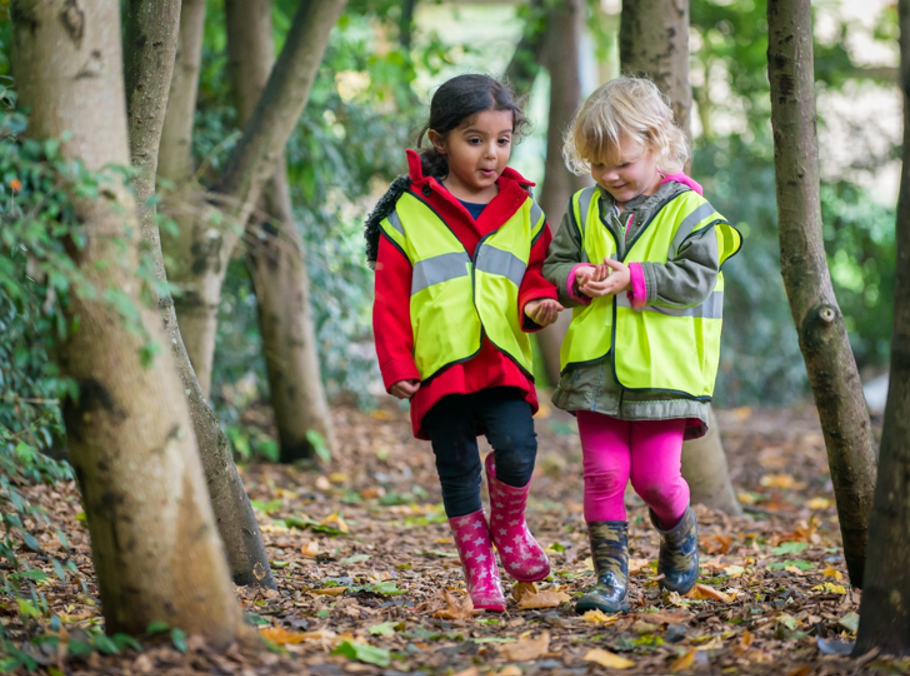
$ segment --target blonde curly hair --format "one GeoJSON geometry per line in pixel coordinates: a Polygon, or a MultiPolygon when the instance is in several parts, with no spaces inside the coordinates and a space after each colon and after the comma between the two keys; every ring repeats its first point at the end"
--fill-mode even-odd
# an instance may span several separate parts
{"type": "Polygon", "coordinates": [[[675,122],[668,100],[650,79],[623,76],[607,82],[591,94],[579,110],[565,138],[562,153],[568,169],[578,175],[590,173],[592,164],[601,163],[611,165],[620,164],[620,142],[631,142],[656,153],[658,167],[664,173],[675,173],[682,170],[689,157],[689,147],[684,132],[675,122]]]}

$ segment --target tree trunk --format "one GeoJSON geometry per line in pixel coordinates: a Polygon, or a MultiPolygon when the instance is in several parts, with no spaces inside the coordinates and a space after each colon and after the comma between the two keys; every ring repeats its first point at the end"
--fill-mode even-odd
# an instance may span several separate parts
{"type": "Polygon", "coordinates": [[[523,30],[522,36],[503,74],[503,78],[518,96],[529,96],[541,67],[541,59],[546,32],[546,13],[543,7],[543,0],[529,0],[528,5],[528,17],[523,30]]]}
{"type": "MultiPolygon", "coordinates": [[[[171,177],[186,180],[191,171],[189,150],[192,132],[192,126],[174,124],[184,120],[173,111],[182,106],[193,116],[205,4],[191,0],[183,1],[177,32],[178,19],[169,5],[176,5],[175,0],[140,3],[134,0],[127,26],[126,63],[136,65],[128,70],[128,78],[131,156],[141,172],[136,184],[137,197],[143,205],[153,192],[156,166],[163,165],[171,177]],[[179,39],[180,45],[175,67],[175,48],[179,39]],[[164,150],[159,161],[159,146],[164,150]],[[165,108],[173,114],[165,117],[165,108]],[[166,49],[171,57],[163,56],[166,49]]],[[[165,295],[159,299],[159,306],[188,404],[218,527],[226,550],[229,569],[235,584],[276,588],[256,518],[233,461],[230,446],[207,402],[188,357],[177,322],[172,297],[165,295]]],[[[166,288],[167,278],[153,208],[140,209],[140,224],[145,242],[155,262],[156,275],[166,288]]]]}
{"type": "Polygon", "coordinates": [[[868,543],[868,563],[865,569],[859,628],[854,653],[857,657],[877,647],[885,654],[910,655],[910,517],[910,446],[907,442],[910,437],[910,172],[910,40],[910,0],[899,0],[901,63],[901,78],[904,106],[904,138],[902,154],[903,167],[897,208],[896,233],[897,260],[895,265],[894,312],[889,386],[879,460],[878,482],[875,489],[868,543]]]}
{"type": "MultiPolygon", "coordinates": [[[[558,228],[572,194],[590,183],[588,178],[574,175],[566,168],[562,155],[563,138],[581,102],[579,46],[581,39],[584,4],[581,0],[568,0],[555,6],[548,13],[544,52],[544,60],[550,76],[550,93],[544,182],[537,200],[553,230],[558,228]]],[[[559,382],[560,362],[560,347],[571,320],[571,314],[564,311],[556,322],[536,334],[548,381],[554,385],[559,382]]]]}
{"type": "MultiPolygon", "coordinates": [[[[648,77],[669,97],[676,121],[691,140],[690,117],[692,93],[689,81],[689,0],[643,0],[623,5],[620,24],[620,55],[622,72],[639,77],[648,77]]],[[[741,515],[742,511],[729,478],[726,459],[713,410],[709,410],[709,431],[705,437],[684,443],[682,457],[682,473],[690,488],[690,499],[693,504],[701,504],[731,515],[741,515]]]]}
{"type": "Polygon", "coordinates": [[[178,316],[186,347],[203,388],[206,392],[210,383],[218,305],[223,281],[229,259],[251,214],[275,168],[275,164],[302,113],[331,32],[345,4],[344,0],[301,0],[281,54],[260,100],[238,144],[229,158],[211,201],[217,204],[221,213],[215,219],[204,213],[197,213],[190,227],[181,227],[182,240],[174,250],[173,257],[180,256],[181,260],[170,277],[182,287],[183,295],[177,299],[178,316]]]}
{"type": "MultiPolygon", "coordinates": [[[[107,631],[143,634],[151,622],[162,622],[205,637],[222,646],[234,640],[242,630],[239,604],[235,599],[211,509],[185,403],[170,351],[163,351],[146,367],[139,356],[149,340],[162,345],[166,340],[157,314],[142,305],[139,294],[136,206],[132,196],[111,171],[109,187],[94,202],[79,198],[73,202],[88,243],[71,253],[80,271],[100,288],[114,288],[127,295],[138,311],[139,319],[126,319],[104,301],[73,297],[68,307],[70,325],[78,318],[78,329],[59,348],[60,370],[79,384],[78,400],[66,399],[63,411],[72,460],[81,488],[107,631]]],[[[59,138],[64,131],[72,133],[62,152],[97,171],[109,164],[128,165],[129,153],[120,33],[120,4],[115,0],[20,0],[11,7],[15,37],[13,56],[21,103],[31,109],[29,134],[36,138],[59,138]]]]}
{"type": "Polygon", "coordinates": [[[809,0],[768,0],[769,37],[768,59],[771,94],[782,276],[822,426],[838,510],[850,583],[859,588],[862,583],[867,536],[876,472],[872,433],[857,368],[829,275],[823,243],[817,149],[811,9],[809,0]]]}
{"type": "Polygon", "coordinates": [[[636,2],[623,3],[619,35],[622,73],[638,77],[648,77],[670,98],[675,118],[680,127],[690,134],[690,114],[692,102],[692,93],[689,81],[689,0],[640,0],[636,2]]]}
{"type": "MultiPolygon", "coordinates": [[[[272,404],[279,436],[281,461],[288,462],[313,456],[314,446],[308,435],[313,430],[322,436],[329,448],[335,449],[335,438],[328,404],[321,378],[319,357],[311,307],[304,246],[294,219],[284,154],[281,153],[264,194],[265,222],[256,215],[247,225],[247,263],[258,302],[259,324],[267,367],[272,404]]],[[[266,84],[274,62],[274,42],[271,15],[271,0],[226,0],[229,65],[235,102],[240,124],[246,125],[266,84]]]]}

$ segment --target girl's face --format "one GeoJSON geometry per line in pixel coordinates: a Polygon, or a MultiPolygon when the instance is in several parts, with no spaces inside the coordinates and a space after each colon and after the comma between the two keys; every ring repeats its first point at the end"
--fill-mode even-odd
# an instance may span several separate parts
{"type": "Polygon", "coordinates": [[[619,207],[623,208],[628,201],[640,195],[650,195],[655,193],[659,187],[663,178],[657,166],[656,155],[653,150],[627,139],[622,139],[618,151],[615,157],[603,162],[591,162],[591,175],[595,182],[611,194],[619,207]]]}
{"type": "Polygon", "coordinates": [[[497,180],[507,165],[511,154],[513,125],[513,113],[509,111],[484,110],[444,136],[432,130],[427,134],[437,151],[447,156],[449,173],[443,181],[447,189],[456,197],[467,202],[487,204],[498,193],[497,180]]]}

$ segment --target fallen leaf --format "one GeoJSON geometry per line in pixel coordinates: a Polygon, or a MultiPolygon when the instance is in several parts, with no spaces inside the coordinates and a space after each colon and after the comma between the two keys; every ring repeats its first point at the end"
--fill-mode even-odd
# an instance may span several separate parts
{"type": "Polygon", "coordinates": [[[519,609],[527,609],[556,608],[563,604],[571,601],[572,597],[564,592],[556,591],[546,591],[544,592],[525,594],[518,603],[519,609]]]}
{"type": "Polygon", "coordinates": [[[279,645],[298,644],[306,641],[323,640],[330,640],[335,638],[335,634],[327,630],[321,630],[310,632],[296,632],[290,631],[278,626],[260,628],[260,635],[271,642],[279,645]]]}
{"type": "Polygon", "coordinates": [[[698,583],[685,597],[700,600],[711,599],[726,602],[730,602],[730,595],[703,584],[698,583]]]}
{"type": "Polygon", "coordinates": [[[717,534],[707,537],[700,538],[700,544],[703,550],[709,554],[728,554],[732,545],[732,536],[727,534],[717,534]]]}
{"type": "Polygon", "coordinates": [[[630,575],[642,572],[649,572],[650,563],[650,559],[629,559],[628,570],[630,575]]]}
{"type": "Polygon", "coordinates": [[[680,624],[690,619],[690,616],[685,613],[674,613],[659,611],[657,612],[644,612],[632,614],[632,617],[636,620],[654,624],[680,624]]]}
{"type": "Polygon", "coordinates": [[[469,595],[466,595],[463,601],[461,601],[446,589],[443,593],[443,598],[447,607],[438,610],[433,613],[433,617],[445,619],[466,619],[472,617],[474,610],[473,603],[469,595]]]}
{"type": "Polygon", "coordinates": [[[832,503],[830,499],[825,498],[821,497],[817,497],[808,501],[806,505],[809,509],[816,510],[821,510],[826,509],[830,507],[832,503]]]}
{"type": "Polygon", "coordinates": [[[301,545],[300,550],[303,556],[309,558],[315,558],[319,552],[319,547],[318,542],[314,540],[301,545]]]}
{"type": "Polygon", "coordinates": [[[336,596],[341,596],[347,591],[347,587],[339,586],[340,587],[317,588],[311,589],[310,592],[317,595],[336,596]]]}
{"type": "Polygon", "coordinates": [[[349,533],[350,531],[349,527],[342,517],[336,513],[332,513],[319,523],[326,526],[331,526],[344,533],[349,533]]]}
{"type": "Polygon", "coordinates": [[[538,590],[534,582],[516,582],[511,591],[511,594],[514,600],[519,601],[526,596],[530,594],[536,594],[538,590]]]}
{"type": "Polygon", "coordinates": [[[826,582],[822,585],[817,585],[811,588],[814,591],[822,591],[828,593],[842,594],[846,594],[846,588],[841,585],[836,585],[830,582],[826,582]]]}
{"type": "Polygon", "coordinates": [[[591,650],[584,656],[583,660],[593,662],[605,667],[619,669],[623,669],[631,667],[636,664],[632,661],[602,649],[596,648],[591,650]]]}
{"type": "Polygon", "coordinates": [[[475,667],[471,667],[461,671],[452,676],[479,676],[479,670],[475,667]]]}
{"type": "Polygon", "coordinates": [[[528,661],[538,659],[549,651],[550,636],[548,632],[544,631],[539,637],[520,640],[514,643],[504,644],[499,647],[502,654],[506,659],[516,661],[528,661]]]}
{"type": "Polygon", "coordinates": [[[691,668],[694,661],[697,650],[692,649],[676,658],[671,664],[669,668],[673,672],[685,670],[691,668]]]}
{"type": "Polygon", "coordinates": [[[522,676],[523,672],[518,666],[510,664],[498,672],[498,676],[522,676]]]}
{"type": "Polygon", "coordinates": [[[616,615],[608,615],[598,609],[586,611],[581,617],[582,621],[589,622],[595,624],[610,625],[616,622],[620,618],[616,615]]]}
{"type": "Polygon", "coordinates": [[[833,577],[835,580],[840,581],[843,579],[843,575],[841,572],[829,565],[821,571],[825,577],[833,577]]]}

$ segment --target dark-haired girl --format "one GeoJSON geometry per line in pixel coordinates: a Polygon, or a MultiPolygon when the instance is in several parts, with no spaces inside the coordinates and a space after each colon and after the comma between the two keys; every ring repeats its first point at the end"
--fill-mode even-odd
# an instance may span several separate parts
{"type": "Polygon", "coordinates": [[[377,352],[385,387],[393,396],[410,400],[414,436],[432,442],[446,512],[465,573],[467,590],[475,608],[502,612],[506,607],[493,547],[494,543],[504,569],[516,580],[534,582],[549,575],[549,561],[527,527],[524,516],[537,449],[532,417],[539,407],[532,376],[532,357],[528,333],[553,323],[561,309],[555,287],[542,277],[541,269],[551,237],[545,216],[530,196],[531,183],[507,166],[513,143],[528,122],[507,87],[486,75],[468,74],[444,82],[432,98],[429,122],[417,140],[420,152],[407,150],[409,174],[396,180],[367,221],[367,254],[376,271],[373,325],[377,352]],[[485,460],[491,511],[489,523],[480,498],[481,462],[476,437],[483,432],[494,450],[485,460]],[[422,149],[425,134],[430,144],[422,149]]]}

